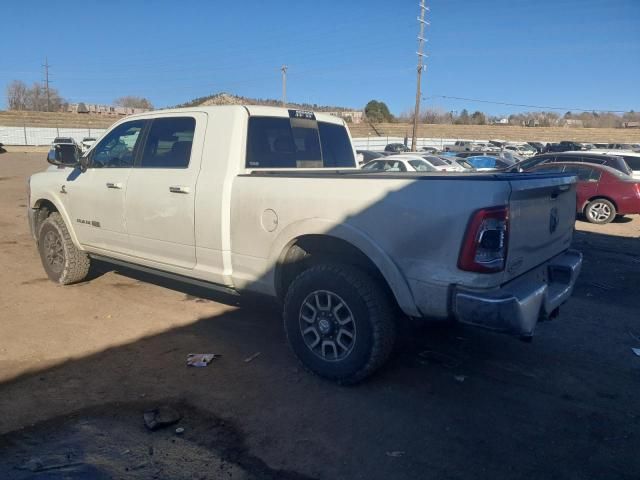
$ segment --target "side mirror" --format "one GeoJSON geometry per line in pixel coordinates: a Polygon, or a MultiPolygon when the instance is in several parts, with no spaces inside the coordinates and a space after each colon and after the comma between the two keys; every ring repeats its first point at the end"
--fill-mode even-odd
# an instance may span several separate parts
{"type": "Polygon", "coordinates": [[[48,152],[47,159],[48,163],[61,167],[75,167],[79,162],[79,153],[78,149],[75,145],[57,144],[48,152]]]}
{"type": "Polygon", "coordinates": [[[90,162],[89,156],[85,154],[86,155],[81,156],[78,163],[80,169],[83,173],[86,172],[90,162]]]}

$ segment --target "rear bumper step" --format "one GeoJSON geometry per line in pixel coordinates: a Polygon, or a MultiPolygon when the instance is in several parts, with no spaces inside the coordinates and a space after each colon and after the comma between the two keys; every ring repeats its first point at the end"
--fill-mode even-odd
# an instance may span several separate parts
{"type": "Polygon", "coordinates": [[[457,287],[454,293],[453,302],[454,315],[460,322],[522,337],[531,337],[538,321],[552,315],[571,295],[582,265],[582,254],[575,250],[568,250],[531,271],[511,281],[497,289],[478,291],[457,287]]]}

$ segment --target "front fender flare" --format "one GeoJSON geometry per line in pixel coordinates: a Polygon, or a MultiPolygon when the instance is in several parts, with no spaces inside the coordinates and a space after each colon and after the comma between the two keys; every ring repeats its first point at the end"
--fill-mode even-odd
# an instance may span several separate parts
{"type": "MultiPolygon", "coordinates": [[[[47,201],[54,205],[54,206],[63,219],[74,245],[80,250],[84,250],[80,244],[76,235],[74,228],[72,228],[73,223],[66,208],[65,208],[61,198],[57,194],[48,192],[45,194],[41,194],[33,195],[34,200],[29,208],[36,210],[40,207],[43,201],[47,201]]],[[[38,232],[34,232],[34,236],[37,238],[38,232]]]]}

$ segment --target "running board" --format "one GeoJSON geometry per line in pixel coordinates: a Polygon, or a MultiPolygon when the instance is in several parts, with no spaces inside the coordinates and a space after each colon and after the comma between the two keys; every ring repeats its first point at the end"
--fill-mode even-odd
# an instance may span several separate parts
{"type": "Polygon", "coordinates": [[[90,257],[103,262],[146,273],[157,276],[207,289],[234,296],[241,296],[238,292],[232,288],[198,279],[168,272],[157,269],[136,264],[96,254],[90,253],[90,257]]]}

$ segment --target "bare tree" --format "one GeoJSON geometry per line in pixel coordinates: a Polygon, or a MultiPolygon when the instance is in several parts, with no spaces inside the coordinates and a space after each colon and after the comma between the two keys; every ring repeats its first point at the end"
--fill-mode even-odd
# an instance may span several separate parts
{"type": "Polygon", "coordinates": [[[153,109],[153,105],[147,98],[134,96],[125,96],[117,98],[113,101],[114,105],[129,108],[153,109]]]}
{"type": "MultiPolygon", "coordinates": [[[[38,83],[34,83],[30,89],[23,81],[16,80],[11,82],[7,88],[7,102],[9,110],[18,110],[43,111],[47,110],[47,97],[44,88],[38,83]]],[[[59,111],[64,103],[64,99],[59,94],[56,88],[49,88],[49,104],[51,111],[59,111]]]]}
{"type": "Polygon", "coordinates": [[[27,110],[28,86],[23,82],[18,80],[13,80],[7,87],[6,91],[7,99],[7,103],[9,110],[27,110]]]}

